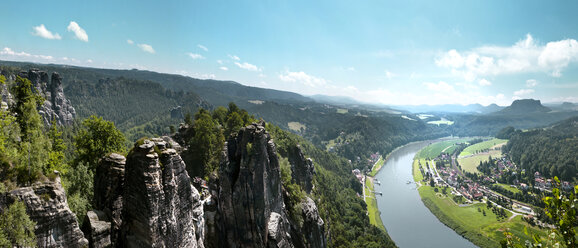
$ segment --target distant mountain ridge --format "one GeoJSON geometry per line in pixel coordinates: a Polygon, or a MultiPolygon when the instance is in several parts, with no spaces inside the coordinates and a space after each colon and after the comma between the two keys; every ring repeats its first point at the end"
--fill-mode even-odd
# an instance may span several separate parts
{"type": "Polygon", "coordinates": [[[546,107],[542,105],[540,100],[528,99],[522,99],[520,100],[516,100],[508,107],[507,107],[496,114],[522,115],[524,114],[539,113],[546,113],[551,111],[551,109],[546,107]]]}

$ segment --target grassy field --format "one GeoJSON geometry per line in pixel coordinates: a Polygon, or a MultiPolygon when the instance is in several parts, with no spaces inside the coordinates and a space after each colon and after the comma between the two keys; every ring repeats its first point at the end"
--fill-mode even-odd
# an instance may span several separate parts
{"type": "Polygon", "coordinates": [[[384,164],[385,160],[384,161],[383,157],[380,157],[379,159],[374,166],[372,170],[369,174],[372,177],[374,177],[379,171],[384,164]]]}
{"type": "Polygon", "coordinates": [[[462,143],[467,141],[471,139],[469,138],[464,138],[460,139],[454,139],[442,141],[431,144],[420,151],[417,155],[418,158],[434,158],[438,156],[445,148],[445,152],[453,152],[456,148],[455,144],[458,143],[462,143]]]}
{"type": "Polygon", "coordinates": [[[294,130],[292,131],[297,131],[297,132],[301,131],[301,129],[305,130],[306,128],[307,127],[303,124],[299,122],[289,122],[288,125],[289,129],[294,130]]]}
{"type": "Polygon", "coordinates": [[[495,138],[490,140],[482,142],[469,146],[462,151],[459,156],[461,157],[475,154],[483,150],[488,149],[500,144],[506,143],[508,140],[495,138]]]}
{"type": "Polygon", "coordinates": [[[519,189],[515,187],[510,186],[510,185],[498,183],[499,186],[513,193],[520,193],[523,192],[519,189]]]}
{"type": "Polygon", "coordinates": [[[508,211],[508,218],[501,218],[497,219],[495,214],[488,208],[485,203],[478,203],[463,207],[459,206],[448,197],[440,197],[438,193],[434,192],[433,188],[429,186],[423,186],[419,188],[419,193],[424,203],[438,219],[461,235],[468,239],[480,247],[500,247],[499,241],[504,239],[503,231],[508,230],[518,237],[522,240],[527,240],[531,238],[524,234],[524,226],[531,232],[545,237],[546,232],[537,228],[532,227],[523,221],[519,215],[509,220],[512,214],[508,211]],[[486,216],[482,215],[485,211],[486,216]]]}
{"type": "Polygon", "coordinates": [[[483,153],[477,153],[477,151],[483,150],[498,146],[506,143],[508,140],[498,139],[492,139],[487,141],[486,141],[469,146],[461,152],[459,157],[458,162],[461,166],[463,170],[472,173],[478,173],[477,167],[479,163],[484,161],[488,161],[489,156],[496,157],[501,156],[501,149],[496,150],[492,148],[489,152],[483,153]]]}
{"type": "Polygon", "coordinates": [[[413,177],[415,182],[419,182],[423,180],[423,175],[422,175],[420,170],[419,169],[418,161],[421,162],[422,166],[426,165],[425,164],[425,160],[423,159],[419,159],[421,160],[414,159],[413,165],[412,166],[413,172],[413,177]]]}
{"type": "Polygon", "coordinates": [[[371,224],[385,231],[386,231],[385,227],[383,224],[377,204],[377,202],[374,194],[373,193],[374,189],[372,179],[368,177],[367,177],[365,189],[364,188],[366,196],[365,201],[367,206],[370,223],[371,224]]]}
{"type": "Polygon", "coordinates": [[[348,113],[348,109],[342,109],[338,108],[337,111],[338,114],[344,114],[348,113]]]}
{"type": "Polygon", "coordinates": [[[501,155],[501,151],[499,150],[494,150],[487,153],[479,154],[467,157],[458,158],[458,162],[462,168],[462,170],[467,171],[471,173],[478,173],[477,167],[481,161],[487,161],[489,160],[489,156],[496,157],[502,156],[501,155]]]}

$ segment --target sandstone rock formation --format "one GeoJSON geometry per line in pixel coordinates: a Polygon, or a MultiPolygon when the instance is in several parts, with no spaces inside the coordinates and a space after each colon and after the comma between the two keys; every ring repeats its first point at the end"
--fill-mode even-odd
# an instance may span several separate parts
{"type": "Polygon", "coordinates": [[[166,148],[166,142],[161,139],[139,141],[128,156],[126,162],[123,203],[122,240],[124,246],[129,247],[204,247],[198,242],[195,227],[195,217],[202,218],[199,213],[195,214],[195,208],[201,206],[196,189],[192,186],[183,161],[173,148],[166,148]]]}
{"type": "Polygon", "coordinates": [[[288,159],[291,165],[292,177],[302,188],[304,190],[309,194],[313,188],[312,180],[315,173],[315,168],[313,162],[310,158],[305,158],[299,146],[297,146],[288,150],[288,159]]]}
{"type": "Polygon", "coordinates": [[[38,247],[86,247],[88,243],[79,227],[76,217],[71,211],[68,206],[66,196],[58,176],[54,181],[38,182],[29,187],[18,188],[9,192],[12,197],[16,197],[25,203],[27,213],[32,221],[36,221],[35,233],[37,240],[38,247]]]}
{"type": "Polygon", "coordinates": [[[62,79],[58,73],[54,72],[50,78],[46,72],[35,69],[32,69],[27,72],[21,72],[19,76],[30,80],[36,93],[39,93],[45,100],[42,106],[38,108],[39,113],[43,118],[44,124],[48,127],[53,121],[58,125],[70,125],[75,117],[76,113],[69,100],[64,95],[62,84],[62,79]]]}
{"type": "Polygon", "coordinates": [[[203,204],[200,193],[192,186],[183,161],[175,150],[170,148],[173,141],[164,136],[164,140],[160,138],[142,140],[136,143],[126,159],[122,156],[117,154],[111,154],[102,158],[96,170],[95,181],[95,205],[97,209],[88,213],[89,225],[86,229],[92,247],[203,247],[204,231],[204,219],[203,204]]]}
{"type": "Polygon", "coordinates": [[[222,238],[212,238],[211,240],[222,240],[220,244],[213,246],[230,247],[295,247],[290,235],[291,225],[284,205],[280,175],[280,168],[275,146],[269,135],[264,128],[262,123],[250,125],[241,129],[236,137],[230,138],[226,144],[223,153],[223,159],[219,169],[218,195],[216,199],[218,203],[217,220],[222,222],[215,225],[220,229],[218,233],[207,232],[208,236],[222,235],[222,238]]]}
{"type": "Polygon", "coordinates": [[[302,203],[302,211],[303,223],[300,229],[299,233],[304,236],[304,238],[306,241],[306,247],[312,248],[317,247],[326,247],[326,242],[325,233],[324,222],[320,216],[316,204],[311,198],[307,197],[302,203]]]}

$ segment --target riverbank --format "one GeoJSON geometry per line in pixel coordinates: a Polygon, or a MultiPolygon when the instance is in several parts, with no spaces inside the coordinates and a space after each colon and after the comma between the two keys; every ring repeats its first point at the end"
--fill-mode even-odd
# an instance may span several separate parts
{"type": "Polygon", "coordinates": [[[426,161],[417,155],[415,156],[412,170],[414,181],[419,184],[423,185],[418,188],[419,195],[423,203],[437,219],[463,237],[469,240],[476,245],[482,247],[500,247],[500,241],[505,238],[503,233],[507,230],[522,240],[532,239],[524,234],[525,227],[531,233],[536,233],[543,237],[547,234],[544,231],[531,226],[522,220],[522,216],[516,216],[512,218],[512,214],[508,211],[505,217],[498,217],[492,210],[492,208],[488,208],[486,203],[480,202],[476,202],[466,205],[458,204],[452,199],[454,196],[449,189],[445,195],[441,193],[443,187],[438,186],[436,191],[436,187],[432,187],[427,183],[422,182],[423,176],[418,168],[418,160],[424,166],[426,161]]]}
{"type": "Polygon", "coordinates": [[[368,216],[371,224],[385,231],[386,229],[381,218],[381,215],[377,205],[377,201],[375,197],[374,190],[374,178],[367,176],[365,178],[364,195],[364,199],[367,206],[368,216]]]}

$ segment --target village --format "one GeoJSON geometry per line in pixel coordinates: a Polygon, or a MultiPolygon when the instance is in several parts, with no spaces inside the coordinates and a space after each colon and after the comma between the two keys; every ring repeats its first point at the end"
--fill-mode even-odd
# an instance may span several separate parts
{"type": "MultiPolygon", "coordinates": [[[[517,189],[519,195],[522,191],[525,194],[533,195],[531,187],[542,192],[549,193],[554,185],[553,179],[543,177],[539,172],[533,172],[533,182],[522,182],[514,176],[518,173],[525,174],[525,170],[520,170],[514,163],[505,156],[493,158],[485,163],[486,169],[480,168],[485,172],[475,174],[464,172],[459,165],[455,154],[451,155],[446,153],[442,153],[437,157],[424,164],[418,163],[419,168],[424,178],[424,182],[418,182],[418,187],[422,183],[428,183],[432,186],[439,187],[443,190],[444,195],[449,188],[449,193],[460,200],[455,204],[464,205],[472,204],[476,202],[485,202],[490,205],[495,206],[502,211],[508,211],[512,213],[512,217],[518,215],[522,215],[525,220],[534,224],[544,226],[551,226],[551,225],[541,222],[532,204],[516,199],[510,194],[508,197],[506,190],[498,190],[501,186],[500,182],[504,182],[504,178],[515,178],[507,185],[512,189],[517,189]]],[[[359,169],[355,169],[351,172],[363,186],[365,188],[367,177],[359,169]]],[[[372,165],[377,163],[381,157],[378,152],[371,155],[367,162],[372,165]]],[[[573,185],[567,181],[561,181],[560,186],[563,190],[568,191],[573,189],[573,185]]],[[[372,193],[380,196],[380,192],[363,192],[364,199],[368,193],[372,193]]],[[[379,184],[379,181],[373,183],[379,184]]]]}

